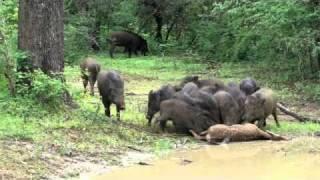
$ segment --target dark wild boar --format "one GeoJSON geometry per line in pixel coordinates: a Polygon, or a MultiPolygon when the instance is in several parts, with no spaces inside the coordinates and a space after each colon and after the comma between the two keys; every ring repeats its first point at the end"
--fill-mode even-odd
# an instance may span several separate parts
{"type": "Polygon", "coordinates": [[[94,86],[97,79],[97,76],[100,70],[100,65],[95,59],[88,57],[80,64],[81,73],[81,77],[83,81],[84,91],[86,94],[86,88],[89,81],[90,87],[90,92],[93,97],[94,93],[94,86]]]}
{"type": "Polygon", "coordinates": [[[251,95],[247,96],[245,103],[245,107],[243,117],[242,115],[242,120],[252,123],[255,123],[255,121],[258,121],[258,126],[259,128],[263,128],[266,124],[266,118],[271,114],[272,114],[277,125],[279,127],[280,125],[277,118],[277,100],[275,95],[271,89],[262,88],[256,92],[251,95]]]}
{"type": "Polygon", "coordinates": [[[176,90],[181,90],[184,86],[186,84],[189,82],[193,82],[194,83],[200,88],[207,86],[210,86],[211,88],[211,90],[216,91],[212,93],[214,93],[220,90],[224,90],[225,88],[225,86],[222,80],[216,78],[210,79],[199,79],[199,77],[197,76],[187,76],[183,78],[179,85],[176,86],[176,90]]]}
{"type": "MultiPolygon", "coordinates": [[[[176,99],[170,99],[162,102],[161,101],[160,108],[160,115],[156,120],[156,122],[165,122],[169,120],[171,120],[177,132],[182,133],[190,133],[190,130],[193,130],[195,132],[199,133],[207,129],[213,124],[211,119],[207,117],[201,109],[196,108],[190,105],[183,101],[176,99]]],[[[160,128],[164,131],[165,127],[160,124],[160,128]]],[[[162,123],[162,125],[165,124],[166,123],[162,123]]]]}
{"type": "Polygon", "coordinates": [[[287,138],[277,135],[267,131],[264,131],[260,129],[255,125],[253,124],[247,123],[245,124],[237,124],[230,126],[219,124],[211,126],[208,130],[203,132],[199,135],[196,132],[190,131],[195,138],[201,140],[206,140],[208,143],[213,144],[218,144],[219,142],[240,141],[264,140],[287,140],[287,138]]]}
{"type": "Polygon", "coordinates": [[[169,85],[164,85],[166,86],[163,86],[158,90],[155,91],[151,90],[148,95],[148,106],[146,118],[148,119],[148,124],[150,127],[152,119],[155,113],[156,114],[160,109],[160,103],[165,100],[172,98],[176,92],[173,86],[169,85]]]}
{"type": "Polygon", "coordinates": [[[132,52],[136,54],[137,55],[139,50],[144,56],[148,51],[148,47],[147,42],[144,38],[137,34],[129,31],[120,31],[118,32],[112,32],[109,36],[108,40],[110,44],[110,50],[109,48],[110,57],[113,58],[113,53],[116,46],[124,47],[126,52],[128,52],[128,56],[131,57],[132,52]]]}
{"type": "Polygon", "coordinates": [[[215,99],[217,104],[218,104],[220,115],[220,124],[224,124],[228,125],[239,124],[240,122],[240,109],[238,104],[232,96],[231,94],[225,91],[219,91],[213,95],[214,99],[215,99]]]}
{"type": "Polygon", "coordinates": [[[124,93],[124,82],[120,76],[116,71],[108,71],[110,72],[105,71],[101,71],[98,75],[98,87],[101,98],[105,108],[105,112],[106,116],[110,117],[110,107],[111,103],[116,105],[117,115],[117,119],[120,120],[120,110],[124,110],[125,108],[124,93]]]}
{"type": "Polygon", "coordinates": [[[183,94],[181,90],[178,95],[175,95],[175,98],[183,101],[196,108],[202,109],[200,110],[204,112],[205,116],[206,115],[211,119],[213,124],[219,123],[221,121],[220,117],[220,113],[218,104],[214,98],[213,95],[201,90],[201,89],[197,91],[196,91],[191,94],[186,93],[185,91],[183,94]]]}
{"type": "Polygon", "coordinates": [[[240,110],[240,114],[242,115],[244,111],[244,105],[246,97],[245,93],[244,92],[240,90],[239,85],[233,82],[229,82],[226,91],[230,93],[233,98],[235,99],[239,106],[240,110]]]}
{"type": "Polygon", "coordinates": [[[257,85],[257,84],[255,80],[252,78],[248,77],[244,79],[240,82],[240,88],[247,96],[252,94],[261,88],[257,85]]]}

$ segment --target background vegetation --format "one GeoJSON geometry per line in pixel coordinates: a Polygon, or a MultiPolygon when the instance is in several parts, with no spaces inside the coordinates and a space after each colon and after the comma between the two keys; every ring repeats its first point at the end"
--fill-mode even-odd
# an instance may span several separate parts
{"type": "Polygon", "coordinates": [[[272,0],[268,1],[256,0],[232,0],[228,1],[222,0],[197,1],[187,0],[172,1],[148,0],[127,1],[129,0],[112,1],[96,0],[89,3],[73,1],[66,1],[67,20],[66,25],[66,52],[67,62],[72,63],[78,60],[80,55],[89,51],[96,50],[95,43],[99,44],[100,51],[107,51],[106,37],[109,32],[123,29],[135,31],[147,38],[152,54],[157,55],[171,55],[175,54],[192,55],[196,61],[201,61],[205,63],[217,64],[227,62],[237,62],[252,65],[257,65],[259,71],[270,74],[272,83],[285,84],[305,94],[312,100],[319,100],[319,96],[320,62],[320,6],[317,0],[290,0],[282,1],[272,0]]]}

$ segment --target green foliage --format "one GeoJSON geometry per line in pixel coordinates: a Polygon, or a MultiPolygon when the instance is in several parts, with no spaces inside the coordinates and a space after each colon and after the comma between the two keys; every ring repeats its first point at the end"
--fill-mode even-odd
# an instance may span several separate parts
{"type": "Polygon", "coordinates": [[[306,99],[309,100],[317,102],[320,102],[320,87],[319,83],[306,82],[302,83],[303,82],[298,82],[294,84],[298,92],[300,92],[302,94],[308,95],[306,99]]]}
{"type": "MultiPolygon", "coordinates": [[[[47,105],[47,106],[56,108],[62,105],[63,103],[63,95],[66,91],[66,87],[64,83],[58,78],[54,78],[50,77],[42,72],[43,71],[35,71],[32,75],[32,89],[29,93],[28,95],[33,99],[35,99],[43,105],[47,105]]],[[[58,77],[60,75],[54,75],[58,77]]]]}
{"type": "Polygon", "coordinates": [[[14,81],[15,66],[16,62],[15,59],[21,55],[17,49],[17,25],[18,15],[17,0],[12,0],[8,1],[1,1],[0,4],[0,83],[5,76],[8,85],[9,84],[11,96],[15,93],[14,87],[15,79],[14,81]]]}
{"type": "Polygon", "coordinates": [[[298,135],[302,136],[303,135],[313,135],[313,133],[315,133],[319,131],[320,125],[318,124],[308,122],[306,123],[294,122],[280,121],[281,126],[279,129],[274,123],[267,128],[273,132],[283,134],[298,135]]]}

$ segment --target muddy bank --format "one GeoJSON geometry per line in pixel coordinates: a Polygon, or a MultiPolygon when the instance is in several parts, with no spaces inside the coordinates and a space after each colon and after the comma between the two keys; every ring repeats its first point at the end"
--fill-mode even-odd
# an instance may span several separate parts
{"type": "Polygon", "coordinates": [[[115,170],[100,176],[93,176],[88,178],[91,179],[141,179],[164,179],[169,178],[198,179],[287,179],[316,179],[320,178],[320,154],[317,147],[315,151],[309,151],[305,149],[302,151],[295,151],[295,144],[304,144],[308,147],[312,146],[310,143],[318,144],[320,140],[316,138],[306,137],[287,142],[260,141],[241,143],[234,143],[226,145],[214,146],[204,146],[197,150],[187,151],[179,151],[161,160],[155,161],[149,166],[133,166],[129,168],[115,170]]]}

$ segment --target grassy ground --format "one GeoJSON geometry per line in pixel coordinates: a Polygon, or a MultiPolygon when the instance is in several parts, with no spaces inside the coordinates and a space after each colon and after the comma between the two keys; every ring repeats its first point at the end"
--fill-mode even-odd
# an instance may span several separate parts
{"type": "MultiPolygon", "coordinates": [[[[217,76],[227,81],[238,81],[247,76],[253,76],[260,80],[262,85],[274,88],[280,97],[281,101],[293,103],[302,98],[282,84],[272,84],[263,76],[248,64],[223,64],[216,69],[208,68],[207,65],[193,62],[191,58],[165,57],[165,58],[149,56],[145,57],[137,57],[129,59],[122,57],[115,59],[109,59],[103,54],[93,56],[101,63],[104,69],[115,69],[120,71],[125,80],[126,110],[122,115],[122,122],[118,123],[114,118],[109,119],[104,116],[104,111],[97,92],[94,97],[84,94],[78,66],[66,66],[65,71],[68,88],[75,100],[81,107],[77,109],[49,110],[29,99],[23,98],[10,99],[2,90],[0,98],[0,119],[0,174],[5,171],[7,176],[24,177],[43,177],[61,175],[65,177],[76,176],[87,169],[79,168],[65,172],[66,167],[71,166],[83,161],[87,161],[94,164],[117,165],[122,164],[121,159],[127,150],[137,149],[145,153],[161,153],[180,146],[192,146],[196,144],[191,138],[172,134],[168,135],[159,134],[157,127],[147,127],[145,116],[148,92],[152,89],[156,89],[167,83],[175,83],[188,74],[197,74],[205,78],[217,76]]],[[[320,129],[320,125],[311,123],[303,124],[290,121],[285,121],[280,116],[281,128],[277,128],[271,119],[268,129],[278,133],[293,136],[310,135],[320,129]]],[[[112,106],[112,114],[115,115],[115,108],[112,106]]],[[[4,83],[0,80],[0,87],[4,87],[4,83]]],[[[319,113],[314,111],[309,109],[312,114],[319,113]]]]}

